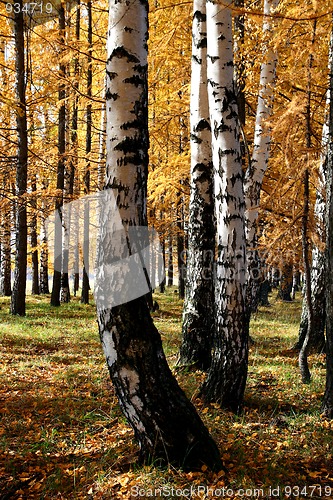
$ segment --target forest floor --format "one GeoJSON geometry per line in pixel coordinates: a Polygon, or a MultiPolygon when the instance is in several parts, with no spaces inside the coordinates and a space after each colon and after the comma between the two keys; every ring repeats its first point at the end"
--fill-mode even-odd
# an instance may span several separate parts
{"type": "MultiPolygon", "coordinates": [[[[293,303],[283,303],[277,300],[275,290],[270,297],[271,307],[262,307],[251,322],[251,334],[255,342],[250,351],[248,381],[243,415],[237,416],[214,405],[205,405],[195,397],[205,374],[198,372],[177,372],[177,378],[216,440],[228,472],[213,473],[208,470],[190,473],[170,467],[162,469],[152,466],[140,467],[136,465],[137,447],[131,430],[120,412],[109,378],[99,340],[94,307],[81,305],[78,299],[58,308],[50,308],[48,297],[29,296],[27,306],[27,316],[23,318],[9,316],[9,298],[0,298],[1,377],[0,384],[0,499],[50,499],[211,498],[333,498],[333,423],[323,418],[319,412],[325,384],[325,360],[323,355],[310,355],[311,384],[303,385],[300,380],[296,353],[290,349],[297,339],[301,304],[299,295],[293,303]]],[[[154,315],[171,367],[175,362],[180,341],[182,304],[173,288],[164,295],[155,294],[161,308],[154,315]]]]}

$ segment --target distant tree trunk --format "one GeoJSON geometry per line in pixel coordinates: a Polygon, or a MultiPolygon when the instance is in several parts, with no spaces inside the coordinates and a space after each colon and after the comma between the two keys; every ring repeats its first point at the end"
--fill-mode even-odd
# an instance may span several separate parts
{"type": "Polygon", "coordinates": [[[307,304],[307,330],[304,341],[299,353],[299,366],[303,383],[309,383],[311,376],[308,364],[308,356],[313,325],[313,315],[311,291],[311,271],[309,259],[308,227],[309,207],[309,171],[306,167],[303,180],[304,188],[304,204],[302,220],[302,236],[303,258],[305,277],[305,293],[307,304]]]}
{"type": "MultiPolygon", "coordinates": [[[[91,102],[92,94],[92,9],[91,0],[87,0],[88,27],[88,57],[87,80],[87,95],[88,101],[86,113],[86,167],[84,180],[85,192],[87,196],[90,192],[90,159],[92,140],[92,106],[91,102]]],[[[85,304],[89,304],[89,291],[90,287],[89,282],[89,220],[90,218],[89,213],[90,211],[89,202],[84,203],[84,248],[83,246],[84,257],[81,302],[85,304]]]]}
{"type": "Polygon", "coordinates": [[[40,294],[49,294],[49,278],[48,273],[49,275],[48,264],[48,244],[45,223],[45,218],[43,214],[41,219],[40,238],[41,243],[40,256],[40,279],[39,277],[40,285],[40,294]]]}
{"type": "Polygon", "coordinates": [[[281,275],[278,293],[278,298],[279,298],[284,301],[290,302],[292,301],[291,294],[292,289],[293,271],[293,265],[289,263],[284,263],[284,264],[281,270],[281,275]]]}
{"type": "Polygon", "coordinates": [[[178,292],[179,298],[183,299],[185,295],[185,285],[186,263],[186,252],[184,239],[184,235],[183,212],[182,201],[180,201],[177,208],[177,251],[178,273],[178,292]]]}
{"type": "MultiPolygon", "coordinates": [[[[32,294],[38,295],[40,293],[39,280],[38,257],[38,252],[37,221],[38,221],[37,214],[37,200],[35,195],[31,200],[32,212],[31,221],[30,242],[31,240],[32,253],[31,257],[32,261],[32,294]]],[[[36,179],[35,173],[32,177],[31,188],[33,193],[36,193],[37,188],[36,179]]]]}
{"type": "Polygon", "coordinates": [[[16,80],[16,91],[17,107],[16,118],[18,137],[17,168],[16,169],[16,193],[17,197],[16,218],[16,244],[15,265],[13,289],[11,299],[11,314],[24,316],[26,311],[26,285],[27,263],[27,217],[26,202],[24,198],[27,190],[28,151],[27,128],[26,99],[25,45],[24,35],[23,2],[19,0],[18,5],[14,15],[14,33],[16,58],[15,62],[16,80]]]}
{"type": "Polygon", "coordinates": [[[329,55],[329,83],[328,100],[329,106],[328,129],[327,159],[326,168],[326,198],[327,202],[326,209],[326,280],[326,383],[325,392],[322,405],[322,410],[326,417],[332,419],[333,417],[333,139],[333,79],[333,29],[331,35],[329,55]]]}
{"type": "Polygon", "coordinates": [[[215,211],[217,223],[217,261],[215,293],[215,311],[216,329],[211,364],[207,379],[200,390],[205,400],[217,402],[222,406],[238,412],[242,407],[247,375],[248,359],[248,325],[245,306],[246,251],[242,163],[237,103],[234,87],[233,48],[231,7],[232,1],[228,0],[222,6],[216,1],[207,1],[207,73],[210,114],[210,121],[212,128],[212,141],[215,193],[215,211]]]}
{"type": "MultiPolygon", "coordinates": [[[[259,88],[254,137],[254,143],[252,156],[250,164],[245,174],[244,185],[246,208],[245,214],[246,220],[247,264],[247,290],[246,295],[247,311],[249,315],[257,309],[258,303],[258,290],[262,279],[260,261],[257,248],[257,232],[258,210],[260,202],[260,196],[263,179],[268,166],[271,138],[270,128],[268,122],[273,110],[274,90],[276,82],[276,74],[277,56],[273,49],[266,45],[264,48],[264,53],[265,61],[261,64],[259,88]]],[[[264,13],[263,32],[268,36],[272,30],[272,20],[271,13],[277,6],[280,0],[264,0],[264,13]]]]}
{"type": "MultiPolygon", "coordinates": [[[[116,306],[106,310],[98,308],[98,318],[100,335],[110,373],[122,410],[131,426],[140,445],[140,458],[142,462],[165,462],[184,467],[199,468],[204,463],[213,468],[220,468],[221,464],[217,448],[193,407],[179,387],[168,366],[163,350],[160,336],[149,314],[146,298],[142,297],[125,304],[116,306]]],[[[146,209],[148,161],[148,125],[147,60],[148,2],[131,0],[109,0],[109,30],[107,72],[107,159],[106,188],[113,190],[124,231],[133,226],[145,226],[147,222],[146,209]]],[[[114,250],[114,235],[109,232],[103,218],[100,225],[99,246],[99,263],[108,262],[110,258],[109,252],[114,250]]],[[[121,285],[118,275],[108,282],[111,287],[121,285]]],[[[113,208],[106,204],[103,212],[106,219],[113,208]]],[[[100,285],[97,278],[96,297],[100,285]]],[[[105,297],[105,289],[100,293],[105,297]]]]}
{"type": "Polygon", "coordinates": [[[168,285],[169,287],[173,286],[173,239],[171,231],[169,234],[168,254],[168,285]]]}
{"type": "MultiPolygon", "coordinates": [[[[74,99],[72,115],[72,124],[71,141],[73,152],[71,162],[71,172],[73,188],[73,195],[75,189],[74,189],[78,164],[78,103],[79,77],[80,79],[79,70],[79,57],[77,56],[74,61],[74,75],[75,79],[74,86],[74,99]]],[[[80,264],[79,253],[78,232],[75,227],[72,227],[72,231],[77,231],[73,239],[75,247],[74,254],[74,274],[73,293],[75,297],[79,289],[79,274],[80,264]]],[[[81,0],[77,0],[76,17],[76,26],[75,30],[76,34],[77,43],[80,39],[81,8],[81,0]]],[[[77,217],[77,214],[73,213],[73,217],[77,217]]]]}
{"type": "MultiPolygon", "coordinates": [[[[163,234],[161,238],[160,238],[162,245],[162,251],[163,265],[164,270],[165,268],[166,257],[165,254],[165,238],[163,234]]],[[[166,277],[165,275],[163,279],[164,280],[160,280],[160,293],[165,293],[166,277]]]]}
{"type": "MultiPolygon", "coordinates": [[[[57,192],[55,204],[55,210],[59,213],[61,220],[61,209],[63,205],[63,198],[65,171],[66,134],[66,106],[65,102],[66,94],[66,89],[64,81],[66,73],[66,67],[62,59],[62,54],[60,54],[60,59],[59,72],[62,78],[58,92],[58,98],[60,105],[58,115],[58,155],[57,178],[57,192]]],[[[62,228],[56,223],[54,238],[54,262],[53,281],[51,297],[51,306],[60,306],[61,279],[62,259],[62,228]]],[[[65,11],[62,3],[59,7],[59,22],[60,44],[63,48],[65,41],[65,11]]]]}
{"type": "Polygon", "coordinates": [[[1,248],[0,271],[0,296],[11,296],[11,229],[11,219],[10,206],[8,202],[6,205],[8,208],[3,210],[1,214],[1,248]]]}
{"type": "Polygon", "coordinates": [[[208,102],[207,83],[207,50],[206,11],[205,2],[201,0],[195,0],[193,10],[192,43],[191,115],[191,169],[188,235],[188,250],[185,299],[183,313],[182,340],[178,364],[183,365],[194,365],[198,368],[205,370],[209,368],[211,360],[212,335],[214,331],[214,282],[215,230],[213,193],[213,175],[211,145],[211,133],[208,102]]]}

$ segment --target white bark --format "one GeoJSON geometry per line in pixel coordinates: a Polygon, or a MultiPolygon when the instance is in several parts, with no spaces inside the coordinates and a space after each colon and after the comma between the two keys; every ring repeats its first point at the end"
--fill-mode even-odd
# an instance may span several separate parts
{"type": "Polygon", "coordinates": [[[216,305],[216,337],[211,368],[203,392],[207,399],[214,400],[237,411],[242,404],[247,372],[247,345],[248,327],[245,315],[245,285],[246,257],[242,163],[240,145],[240,138],[234,78],[232,26],[231,1],[224,2],[223,8],[217,2],[209,1],[207,5],[207,67],[210,119],[212,130],[212,140],[215,198],[215,209],[217,225],[217,240],[218,250],[215,297],[216,305]]]}
{"type": "Polygon", "coordinates": [[[269,38],[272,31],[272,14],[279,4],[279,0],[264,0],[264,13],[263,32],[268,41],[264,48],[264,60],[261,65],[259,88],[254,137],[254,144],[251,162],[245,174],[244,185],[246,208],[245,216],[246,220],[247,260],[248,277],[247,275],[248,286],[253,288],[248,295],[250,302],[256,304],[256,292],[257,288],[256,283],[252,283],[260,276],[259,263],[257,257],[257,227],[258,211],[260,200],[260,193],[264,175],[267,169],[269,157],[271,138],[269,119],[272,113],[276,78],[277,54],[271,46],[269,38]]]}
{"type": "Polygon", "coordinates": [[[207,45],[206,22],[206,0],[195,0],[193,8],[192,41],[192,62],[190,116],[191,140],[191,168],[189,214],[186,289],[183,316],[183,339],[180,354],[180,364],[196,363],[199,368],[207,369],[210,363],[211,339],[214,328],[214,315],[206,313],[214,309],[213,268],[215,249],[215,234],[212,167],[211,131],[210,124],[207,85],[207,45]]]}

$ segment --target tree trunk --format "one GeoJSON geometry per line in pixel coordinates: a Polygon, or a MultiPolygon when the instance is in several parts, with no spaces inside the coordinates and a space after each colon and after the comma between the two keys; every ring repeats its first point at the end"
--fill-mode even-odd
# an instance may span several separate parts
{"type": "Polygon", "coordinates": [[[307,329],[303,344],[299,353],[299,365],[302,381],[304,383],[309,383],[311,376],[308,364],[308,356],[310,345],[310,341],[312,333],[313,323],[312,296],[311,298],[311,272],[309,258],[308,228],[309,206],[309,171],[306,167],[303,180],[304,188],[304,204],[302,220],[302,239],[303,257],[305,276],[305,294],[307,305],[307,329]]]}
{"type": "MultiPolygon", "coordinates": [[[[32,264],[32,294],[38,295],[40,292],[39,280],[38,257],[38,248],[37,225],[37,200],[35,194],[31,200],[32,211],[31,224],[31,231],[30,238],[32,250],[32,256],[31,254],[32,264]]],[[[37,188],[36,181],[36,177],[35,173],[32,177],[31,189],[33,193],[36,193],[37,188]]]]}
{"type": "MultiPolygon", "coordinates": [[[[90,158],[92,142],[92,106],[91,102],[92,94],[92,9],[91,0],[87,0],[88,27],[88,57],[87,80],[87,95],[88,101],[86,113],[86,163],[84,181],[84,191],[87,196],[90,192],[90,158]]],[[[89,291],[90,287],[89,282],[89,224],[90,214],[89,216],[90,209],[89,202],[84,203],[84,245],[83,249],[84,259],[82,287],[81,303],[89,304],[89,291]]]]}
{"type": "Polygon", "coordinates": [[[168,270],[167,268],[168,274],[168,285],[169,287],[173,286],[173,239],[171,231],[169,235],[168,254],[168,270]]]}
{"type": "MultiPolygon", "coordinates": [[[[265,62],[261,63],[258,102],[257,104],[253,151],[250,164],[245,174],[244,185],[246,208],[245,214],[246,220],[247,264],[247,290],[246,295],[247,311],[249,315],[257,309],[259,296],[258,292],[262,276],[260,261],[257,249],[257,230],[258,210],[260,202],[260,193],[264,175],[267,169],[270,149],[271,137],[268,121],[272,113],[273,108],[274,90],[276,82],[276,75],[277,55],[269,46],[264,46],[264,52],[265,62]]],[[[277,6],[280,0],[264,0],[264,15],[263,32],[268,36],[272,30],[272,20],[271,13],[277,6]]]]}
{"type": "Polygon", "coordinates": [[[184,299],[185,295],[185,286],[186,264],[186,252],[184,240],[183,212],[182,201],[180,200],[177,207],[177,252],[178,274],[178,292],[179,298],[184,299]]]}
{"type": "MultiPolygon", "coordinates": [[[[58,155],[57,178],[57,194],[55,204],[55,208],[61,219],[61,209],[63,205],[63,198],[65,171],[66,134],[66,104],[65,106],[66,90],[64,80],[66,73],[66,67],[61,59],[62,55],[60,53],[60,61],[59,72],[62,79],[59,85],[58,98],[60,105],[58,115],[58,155]]],[[[54,262],[53,281],[51,297],[51,306],[60,306],[61,279],[62,267],[62,228],[56,223],[54,238],[54,262]]],[[[63,48],[65,41],[65,12],[63,4],[59,8],[59,22],[60,44],[63,48]]]]}
{"type": "Polygon", "coordinates": [[[25,50],[24,33],[23,4],[21,0],[17,1],[19,6],[14,15],[15,48],[16,56],[16,91],[17,107],[16,118],[18,137],[18,147],[16,177],[16,193],[17,197],[16,218],[16,246],[15,265],[13,289],[11,299],[11,313],[24,316],[26,311],[26,284],[27,262],[27,217],[26,202],[24,198],[27,191],[27,176],[28,154],[26,100],[25,50]]]}
{"type": "Polygon", "coordinates": [[[326,417],[332,419],[333,417],[333,139],[333,78],[333,29],[331,35],[329,58],[329,81],[328,100],[329,106],[328,129],[327,140],[328,138],[327,151],[326,176],[327,181],[326,186],[326,257],[326,345],[326,381],[325,392],[322,405],[322,410],[326,417]]]}
{"type": "MultiPolygon", "coordinates": [[[[220,468],[221,464],[217,448],[193,407],[179,387],[167,364],[160,337],[151,319],[145,296],[120,305],[104,309],[97,300],[99,331],[109,370],[122,409],[135,434],[140,446],[140,461],[145,462],[162,462],[173,463],[178,466],[198,468],[204,463],[213,468],[220,468]]],[[[124,245],[128,238],[128,228],[135,226],[146,226],[146,207],[148,160],[147,66],[148,2],[131,0],[109,0],[109,28],[107,74],[107,159],[106,188],[113,191],[125,238],[124,245]]],[[[108,263],[114,251],[114,257],[123,255],[117,245],[114,231],[117,221],[105,223],[112,212],[112,205],[105,203],[104,213],[100,224],[98,270],[96,278],[96,297],[108,298],[108,290],[103,289],[103,284],[109,286],[110,293],[121,286],[123,274],[106,275],[108,263]]]]}
{"type": "MultiPolygon", "coordinates": [[[[10,203],[4,203],[3,210],[1,214],[1,248],[0,271],[0,296],[11,296],[12,291],[11,288],[11,216],[10,203]]],[[[8,180],[5,176],[4,183],[4,190],[6,189],[8,180]]]]}
{"type": "Polygon", "coordinates": [[[211,132],[208,103],[207,82],[207,48],[206,15],[205,1],[195,0],[193,11],[192,42],[191,116],[191,168],[189,213],[187,266],[185,300],[183,314],[182,341],[178,365],[194,365],[198,368],[205,370],[209,368],[211,360],[212,335],[214,331],[214,282],[215,230],[213,193],[213,182],[211,142],[211,132]]]}
{"type": "Polygon", "coordinates": [[[282,300],[287,302],[291,302],[292,301],[291,294],[292,289],[293,269],[293,265],[289,263],[284,263],[281,273],[280,283],[278,293],[278,298],[282,300]]]}
{"type": "Polygon", "coordinates": [[[48,273],[49,275],[48,266],[48,244],[45,223],[45,218],[42,214],[40,234],[41,245],[40,256],[40,294],[49,294],[49,280],[48,273]]]}
{"type": "Polygon", "coordinates": [[[211,125],[215,191],[215,209],[217,224],[217,241],[218,249],[215,292],[215,307],[216,329],[211,366],[208,373],[208,377],[201,389],[201,393],[207,401],[213,401],[236,412],[242,407],[247,375],[248,359],[248,322],[246,317],[245,301],[246,246],[245,237],[244,204],[242,164],[236,95],[234,89],[232,19],[230,6],[232,2],[228,0],[222,7],[216,1],[208,1],[207,6],[207,75],[211,125]]]}

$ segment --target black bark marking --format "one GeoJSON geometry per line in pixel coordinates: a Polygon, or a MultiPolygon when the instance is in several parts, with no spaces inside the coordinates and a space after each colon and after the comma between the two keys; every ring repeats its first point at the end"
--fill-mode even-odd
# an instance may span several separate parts
{"type": "Polygon", "coordinates": [[[134,75],[132,76],[124,79],[124,83],[132,84],[133,85],[137,87],[142,86],[145,84],[145,79],[138,75],[134,75]]]}
{"type": "Polygon", "coordinates": [[[112,93],[109,89],[106,92],[106,100],[111,100],[116,101],[119,97],[120,96],[116,93],[112,93]]]}
{"type": "Polygon", "coordinates": [[[121,58],[126,58],[128,63],[139,63],[139,59],[134,55],[129,52],[125,47],[121,46],[116,48],[115,48],[110,55],[108,59],[108,61],[112,61],[112,59],[116,58],[123,59],[121,58]]]}

